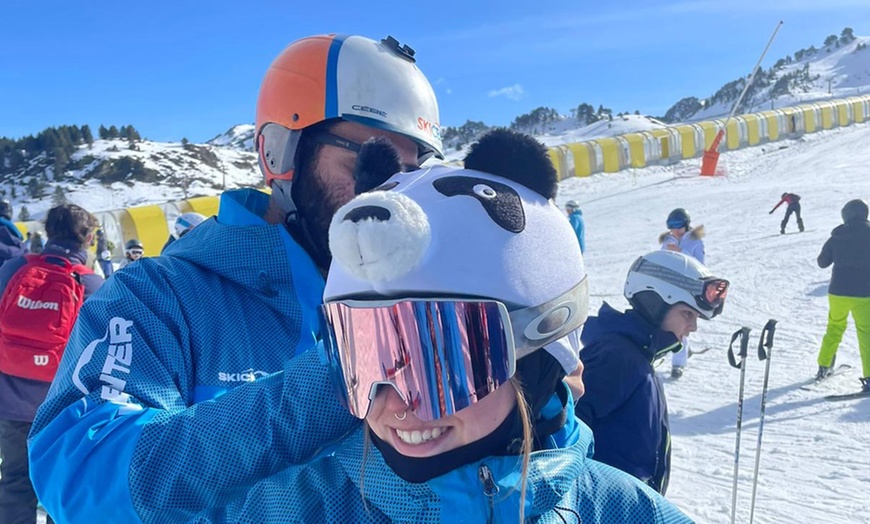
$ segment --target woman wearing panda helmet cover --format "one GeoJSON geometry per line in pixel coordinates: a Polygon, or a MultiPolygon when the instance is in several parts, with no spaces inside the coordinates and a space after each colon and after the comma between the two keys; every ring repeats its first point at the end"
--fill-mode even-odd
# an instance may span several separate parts
{"type": "MultiPolygon", "coordinates": [[[[675,523],[692,522],[663,497],[631,476],[590,459],[593,447],[591,431],[574,416],[572,394],[563,379],[580,365],[576,334],[586,317],[588,294],[586,275],[576,237],[554,202],[557,177],[542,145],[530,137],[499,129],[482,138],[465,158],[465,170],[439,166],[396,175],[337,210],[330,228],[330,249],[334,257],[326,283],[323,311],[326,361],[343,405],[363,423],[325,453],[260,483],[242,503],[226,506],[222,517],[230,521],[267,521],[273,517],[309,522],[492,522],[675,523]],[[280,489],[291,512],[264,514],[257,494],[273,494],[280,489]]],[[[357,184],[384,179],[375,172],[399,168],[385,143],[370,140],[359,153],[357,184]]],[[[296,361],[290,361],[284,377],[297,377],[301,389],[323,387],[292,369],[296,361]]]]}
{"type": "Polygon", "coordinates": [[[576,415],[591,428],[595,437],[595,459],[632,474],[664,495],[669,481],[671,449],[666,399],[661,379],[655,371],[653,363],[667,354],[681,350],[681,340],[696,330],[699,317],[708,321],[722,312],[730,282],[715,276],[694,257],[670,251],[656,251],[637,258],[628,272],[623,293],[633,307],[621,313],[605,302],[596,316],[588,319],[582,331],[585,394],[576,404],[576,415]]]}

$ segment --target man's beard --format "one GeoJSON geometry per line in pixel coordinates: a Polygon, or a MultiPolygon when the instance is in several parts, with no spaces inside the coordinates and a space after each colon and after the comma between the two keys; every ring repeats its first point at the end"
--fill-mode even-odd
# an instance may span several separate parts
{"type": "Polygon", "coordinates": [[[331,263],[331,256],[328,240],[329,227],[336,211],[355,196],[352,179],[341,185],[335,181],[329,181],[317,171],[317,163],[309,163],[296,178],[292,187],[292,197],[299,213],[299,221],[295,227],[291,224],[290,231],[296,240],[300,242],[318,266],[326,271],[331,263]]]}

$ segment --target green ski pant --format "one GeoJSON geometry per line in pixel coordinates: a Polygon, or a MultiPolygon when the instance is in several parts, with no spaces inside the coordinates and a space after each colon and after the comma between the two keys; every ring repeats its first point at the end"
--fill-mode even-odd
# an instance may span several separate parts
{"type": "Polygon", "coordinates": [[[863,377],[870,377],[870,297],[849,297],[829,294],[829,314],[826,332],[823,338],[817,361],[820,366],[831,366],[847,325],[848,316],[851,312],[856,328],[863,371],[863,377]]]}

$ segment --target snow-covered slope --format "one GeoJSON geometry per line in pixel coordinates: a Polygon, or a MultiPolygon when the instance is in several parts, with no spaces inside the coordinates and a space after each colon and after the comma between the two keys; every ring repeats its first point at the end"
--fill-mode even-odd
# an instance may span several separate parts
{"type": "MultiPolygon", "coordinates": [[[[826,393],[857,391],[861,369],[854,327],[847,328],[837,361],[853,365],[853,373],[836,378],[816,392],[800,390],[817,371],[815,359],[826,326],[829,270],[818,269],[815,259],[833,227],[840,223],[840,207],[851,198],[870,197],[866,166],[870,165],[870,124],[804,136],[800,139],[723,154],[721,161],[729,175],[722,178],[684,177],[697,172],[699,161],[562,181],[557,202],[579,201],[586,221],[586,262],[590,277],[593,312],[605,300],[617,307],[628,307],[621,293],[626,273],[635,256],[658,248],[657,237],[665,228],[665,217],[674,207],[686,207],[696,225],[705,225],[707,262],[715,273],[731,280],[732,286],[723,316],[702,324],[690,343],[697,349],[712,347],[711,351],[691,358],[684,378],[666,384],[673,438],[673,470],[668,496],[699,523],[729,523],[739,371],[728,366],[725,354],[731,333],[743,326],[753,328],[747,369],[737,522],[748,522],[752,471],[759,424],[760,398],[764,367],[754,356],[760,330],[770,317],[780,320],[772,356],[755,522],[771,524],[798,522],[829,523],[870,523],[867,495],[870,484],[870,399],[833,404],[822,399],[826,393]],[[800,193],[807,232],[779,235],[783,207],[772,216],[767,213],[785,191],[800,193]]],[[[663,374],[669,374],[669,361],[658,367],[663,374]]],[[[788,231],[797,231],[793,220],[788,231]]]]}
{"type": "MultiPolygon", "coordinates": [[[[816,50],[799,53],[800,59],[781,60],[767,70],[759,71],[737,114],[753,112],[822,100],[865,94],[870,90],[870,49],[864,47],[870,44],[870,37],[857,37],[847,44],[822,46],[816,50]]],[[[748,79],[748,77],[728,83],[714,95],[706,99],[706,105],[695,107],[695,111],[685,110],[676,112],[672,121],[695,121],[712,119],[727,116],[748,79]]]]}

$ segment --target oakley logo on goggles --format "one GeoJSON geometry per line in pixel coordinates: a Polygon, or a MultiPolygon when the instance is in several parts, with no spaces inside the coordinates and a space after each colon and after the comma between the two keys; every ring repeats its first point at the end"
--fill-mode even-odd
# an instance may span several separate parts
{"type": "Polygon", "coordinates": [[[506,382],[515,374],[517,360],[581,327],[588,315],[588,287],[586,279],[560,297],[543,305],[508,312],[506,305],[495,301],[468,299],[415,299],[391,301],[346,300],[324,304],[326,344],[332,376],[342,402],[354,416],[364,419],[377,392],[377,385],[392,385],[419,419],[429,421],[448,416],[480,400],[506,382]]]}
{"type": "Polygon", "coordinates": [[[692,278],[666,267],[656,264],[644,259],[640,259],[632,270],[639,273],[648,275],[687,291],[694,297],[697,306],[710,313],[712,318],[722,313],[730,282],[724,279],[713,277],[706,277],[699,279],[692,278]]]}

